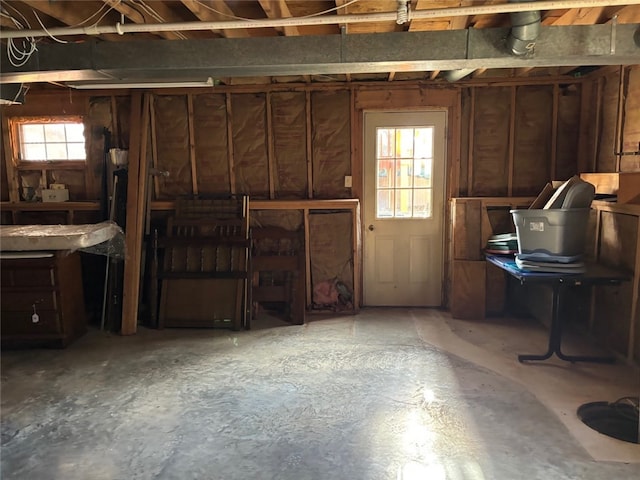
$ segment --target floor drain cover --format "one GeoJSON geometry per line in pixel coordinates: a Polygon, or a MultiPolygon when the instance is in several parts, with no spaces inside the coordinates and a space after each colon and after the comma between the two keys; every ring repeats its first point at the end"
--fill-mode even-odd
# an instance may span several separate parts
{"type": "Polygon", "coordinates": [[[580,419],[589,427],[605,435],[624,441],[639,444],[639,439],[640,423],[638,405],[639,399],[636,397],[626,397],[613,403],[605,402],[593,402],[582,405],[578,408],[577,413],[580,419]]]}

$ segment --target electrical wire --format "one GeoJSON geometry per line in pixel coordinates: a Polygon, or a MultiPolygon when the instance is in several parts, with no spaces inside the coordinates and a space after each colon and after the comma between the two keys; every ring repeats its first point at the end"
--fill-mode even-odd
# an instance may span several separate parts
{"type": "Polygon", "coordinates": [[[68,42],[57,38],[50,33],[44,25],[40,19],[37,13],[33,9],[33,14],[35,15],[36,19],[44,31],[50,38],[59,43],[65,44],[70,42],[68,42]]]}
{"type": "MultiPolygon", "coordinates": [[[[156,11],[151,7],[144,2],[144,0],[138,0],[135,4],[139,5],[142,9],[159,23],[167,23],[165,19],[156,11]]],[[[185,35],[178,31],[173,32],[182,39],[188,39],[185,35]]]]}
{"type": "MultiPolygon", "coordinates": [[[[14,39],[9,39],[7,43],[7,56],[9,61],[14,67],[18,68],[26,64],[29,60],[31,56],[37,49],[36,42],[32,36],[21,40],[22,43],[19,47],[14,39]]],[[[2,16],[11,20],[18,30],[26,28],[20,21],[3,8],[5,5],[11,7],[24,21],[26,25],[30,28],[30,25],[28,21],[21,12],[8,4],[0,5],[1,10],[0,13],[2,16]]]]}
{"type": "MultiPolygon", "coordinates": [[[[245,21],[254,21],[255,19],[246,18],[228,14],[218,10],[206,4],[199,0],[194,0],[194,2],[201,6],[222,16],[238,20],[245,21]]],[[[337,10],[345,8],[351,5],[360,1],[361,0],[351,0],[343,5],[335,7],[319,12],[299,17],[289,17],[292,18],[309,18],[330,13],[337,10]]]]}

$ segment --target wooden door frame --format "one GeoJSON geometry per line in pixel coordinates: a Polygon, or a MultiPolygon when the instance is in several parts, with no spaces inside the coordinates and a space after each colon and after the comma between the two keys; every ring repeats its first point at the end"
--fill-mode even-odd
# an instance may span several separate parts
{"type": "MultiPolygon", "coordinates": [[[[352,92],[352,169],[353,183],[352,196],[363,202],[364,184],[364,112],[428,110],[446,110],[447,114],[445,137],[445,179],[444,232],[443,239],[445,247],[443,251],[442,308],[447,308],[449,303],[451,250],[449,240],[451,236],[451,217],[449,205],[450,199],[459,195],[460,164],[461,160],[462,102],[461,90],[455,87],[441,88],[430,88],[418,85],[407,88],[402,86],[381,88],[362,89],[354,88],[352,92]]],[[[359,303],[362,304],[363,296],[363,242],[359,244],[359,274],[360,294],[359,303]]],[[[360,238],[363,238],[364,226],[364,215],[360,217],[360,238]]]]}

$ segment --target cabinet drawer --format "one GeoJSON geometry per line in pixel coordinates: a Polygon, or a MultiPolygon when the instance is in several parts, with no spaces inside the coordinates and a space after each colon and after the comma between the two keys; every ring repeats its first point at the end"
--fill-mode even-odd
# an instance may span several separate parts
{"type": "Polygon", "coordinates": [[[3,311],[1,322],[1,333],[3,337],[11,335],[34,334],[43,334],[60,333],[58,315],[55,311],[47,310],[38,311],[39,319],[38,323],[33,323],[32,320],[33,309],[29,311],[26,310],[21,312],[13,311],[3,311]]]}
{"type": "Polygon", "coordinates": [[[1,302],[1,309],[3,314],[8,311],[29,311],[33,314],[33,305],[35,305],[36,311],[43,310],[57,310],[56,292],[43,290],[39,291],[9,291],[3,288],[1,302]]]}

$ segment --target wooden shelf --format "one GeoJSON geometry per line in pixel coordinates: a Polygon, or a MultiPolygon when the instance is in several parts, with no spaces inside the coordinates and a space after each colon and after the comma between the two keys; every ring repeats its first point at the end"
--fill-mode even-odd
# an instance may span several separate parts
{"type": "Polygon", "coordinates": [[[0,202],[0,210],[5,211],[67,211],[71,210],[76,211],[95,211],[100,209],[100,202],[75,202],[45,202],[0,202]]]}

